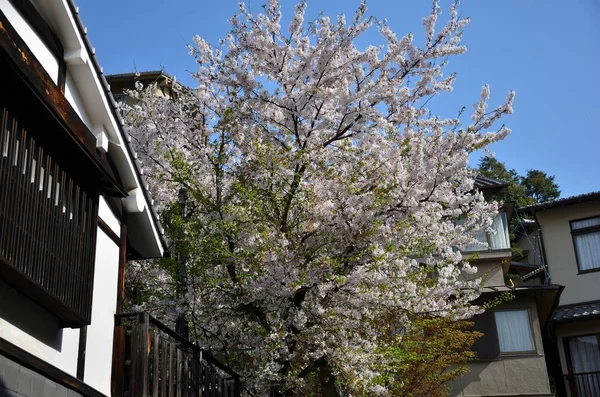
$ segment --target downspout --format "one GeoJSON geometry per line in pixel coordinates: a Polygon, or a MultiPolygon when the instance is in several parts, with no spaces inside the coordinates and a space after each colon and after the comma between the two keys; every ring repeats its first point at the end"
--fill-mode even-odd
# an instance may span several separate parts
{"type": "Polygon", "coordinates": [[[550,343],[544,343],[545,347],[544,351],[546,356],[546,347],[550,350],[551,348],[552,355],[549,361],[547,356],[546,359],[546,363],[551,363],[550,370],[554,379],[556,390],[558,396],[566,396],[566,386],[563,374],[558,343],[554,335],[552,319],[553,314],[558,306],[560,301],[560,297],[565,287],[565,286],[560,285],[549,314],[549,318],[546,322],[543,331],[550,343]]]}

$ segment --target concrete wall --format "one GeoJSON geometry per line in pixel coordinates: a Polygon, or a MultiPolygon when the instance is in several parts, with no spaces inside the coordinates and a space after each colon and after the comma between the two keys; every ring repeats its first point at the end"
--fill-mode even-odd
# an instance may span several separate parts
{"type": "Polygon", "coordinates": [[[575,254],[575,250],[571,234],[569,221],[592,216],[600,215],[600,200],[538,212],[537,216],[542,229],[543,238],[549,269],[553,283],[566,286],[561,296],[560,305],[564,305],[592,301],[600,299],[600,272],[579,274],[575,254]]]}
{"type": "Polygon", "coordinates": [[[13,361],[1,355],[0,356],[0,396],[5,397],[82,397],[81,394],[75,392],[60,385],[29,369],[24,367],[13,361]]]}
{"type": "Polygon", "coordinates": [[[524,251],[528,251],[528,255],[520,261],[528,264],[537,265],[541,265],[542,252],[539,246],[539,233],[531,233],[526,236],[522,236],[517,242],[517,246],[524,251]]]}
{"type": "Polygon", "coordinates": [[[485,259],[474,261],[473,260],[472,265],[477,267],[477,273],[470,278],[483,277],[484,286],[505,286],[503,266],[503,260],[510,260],[510,256],[506,258],[485,259]]]}
{"type": "Polygon", "coordinates": [[[529,311],[536,349],[535,353],[515,355],[503,354],[497,359],[493,361],[477,361],[469,364],[470,372],[453,382],[451,386],[452,390],[451,396],[551,396],[549,382],[546,367],[539,321],[534,298],[528,297],[517,297],[499,306],[496,310],[511,309],[528,309],[529,311]]]}

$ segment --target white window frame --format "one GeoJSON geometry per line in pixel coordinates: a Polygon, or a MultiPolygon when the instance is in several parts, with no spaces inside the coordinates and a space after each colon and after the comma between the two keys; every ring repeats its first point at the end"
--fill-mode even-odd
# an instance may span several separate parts
{"type": "Polygon", "coordinates": [[[533,324],[529,308],[516,308],[512,309],[494,310],[494,320],[496,324],[496,329],[498,341],[499,350],[501,355],[513,355],[528,354],[537,353],[536,341],[535,340],[535,335],[533,331],[533,324]],[[500,322],[498,319],[497,313],[506,313],[509,312],[526,312],[528,323],[527,321],[531,343],[531,349],[527,350],[503,350],[502,348],[500,330],[500,322]]]}

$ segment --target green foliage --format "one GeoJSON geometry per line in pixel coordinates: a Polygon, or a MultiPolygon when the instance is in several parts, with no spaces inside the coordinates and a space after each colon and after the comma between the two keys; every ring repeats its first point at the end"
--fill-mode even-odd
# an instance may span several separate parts
{"type": "Polygon", "coordinates": [[[557,183],[554,182],[555,176],[550,176],[543,171],[531,169],[527,171],[526,176],[521,178],[521,184],[526,188],[528,196],[536,200],[538,203],[557,199],[560,195],[561,192],[557,183]]]}
{"type": "Polygon", "coordinates": [[[560,190],[558,184],[554,181],[555,177],[549,175],[545,172],[534,169],[527,170],[526,176],[521,176],[513,169],[508,169],[505,164],[490,156],[485,156],[480,160],[478,170],[482,176],[488,177],[509,183],[509,186],[496,196],[495,199],[521,207],[551,200],[557,199],[560,195],[560,190]]]}
{"type": "MultiPolygon", "coordinates": [[[[513,204],[518,208],[556,199],[560,196],[560,190],[558,184],[554,181],[555,177],[549,175],[545,172],[534,169],[527,170],[526,175],[521,177],[514,169],[508,169],[505,164],[490,156],[485,156],[480,160],[478,170],[482,176],[509,183],[509,186],[504,189],[499,193],[495,195],[494,199],[506,203],[513,204]]],[[[516,236],[512,231],[510,235],[512,256],[512,260],[520,260],[523,256],[522,249],[515,244],[516,236]]],[[[510,223],[509,230],[511,231],[517,230],[518,224],[518,219],[514,216],[510,223]]]]}
{"type": "Polygon", "coordinates": [[[384,368],[377,368],[383,375],[376,380],[381,384],[389,387],[392,396],[403,397],[440,397],[449,395],[448,383],[468,372],[467,363],[476,358],[476,353],[471,351],[471,347],[482,334],[472,329],[473,323],[464,320],[454,321],[448,318],[434,317],[421,317],[413,320],[409,329],[402,335],[395,335],[390,338],[389,344],[379,348],[379,353],[383,355],[387,364],[384,368]]]}

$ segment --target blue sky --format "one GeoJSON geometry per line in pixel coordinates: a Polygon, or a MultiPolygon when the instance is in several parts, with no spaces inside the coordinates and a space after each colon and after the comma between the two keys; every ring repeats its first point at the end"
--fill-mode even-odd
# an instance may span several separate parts
{"type": "MultiPolygon", "coordinates": [[[[468,46],[468,53],[450,60],[446,73],[458,72],[454,92],[429,103],[433,110],[442,116],[452,116],[463,106],[469,107],[477,101],[482,84],[490,83],[493,105],[502,102],[510,88],[516,91],[515,114],[503,120],[514,132],[505,140],[490,147],[497,158],[522,174],[528,169],[540,169],[555,176],[562,190],[562,197],[600,190],[600,127],[598,122],[600,110],[600,4],[597,0],[547,1],[519,0],[463,0],[460,7],[462,14],[471,18],[471,24],[466,28],[463,43],[468,46]]],[[[229,30],[228,20],[237,9],[237,0],[78,0],[80,13],[101,64],[106,74],[162,69],[185,83],[192,83],[186,71],[194,69],[194,61],[188,54],[186,45],[196,33],[215,44],[229,30]]],[[[430,2],[423,0],[369,0],[367,13],[381,19],[385,18],[399,36],[412,31],[418,38],[422,37],[421,19],[431,8],[430,2]]],[[[361,0],[308,0],[308,18],[321,12],[332,17],[340,13],[351,16],[361,0]]],[[[296,1],[282,0],[284,16],[289,16],[296,1]]],[[[252,0],[250,6],[255,14],[267,0],[252,0]]],[[[365,38],[365,45],[377,40],[375,31],[365,38]]],[[[441,4],[447,17],[448,2],[442,0],[441,4]]]]}

